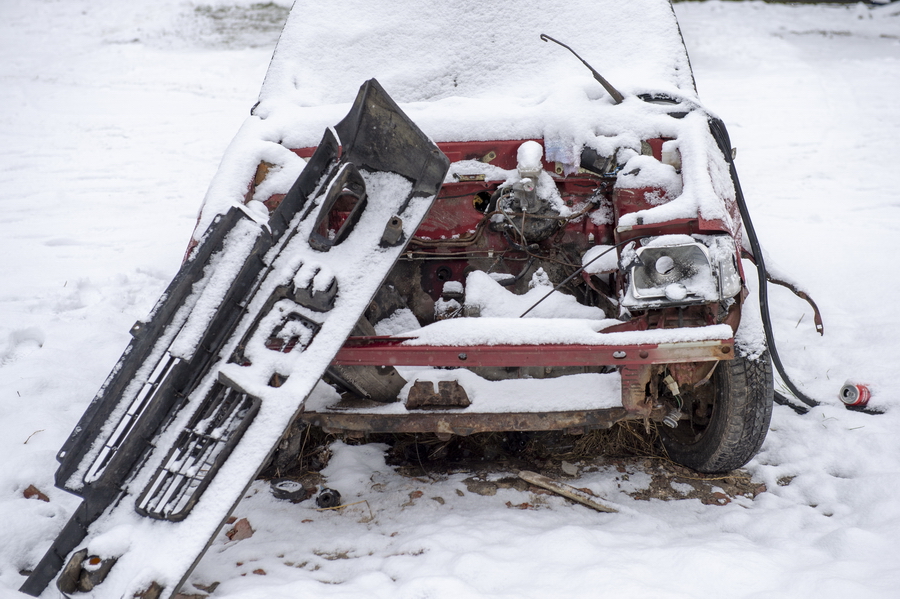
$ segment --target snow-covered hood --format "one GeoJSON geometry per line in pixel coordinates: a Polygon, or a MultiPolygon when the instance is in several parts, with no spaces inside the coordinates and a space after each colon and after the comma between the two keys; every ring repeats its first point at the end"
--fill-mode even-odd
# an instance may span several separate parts
{"type": "Polygon", "coordinates": [[[553,0],[528,7],[515,0],[424,3],[407,0],[351,0],[339,3],[298,0],[288,18],[263,85],[255,113],[264,118],[275,112],[302,110],[305,126],[284,142],[297,148],[316,144],[323,128],[336,122],[346,112],[362,81],[375,77],[408,114],[435,141],[462,141],[474,139],[517,139],[580,135],[597,124],[595,111],[613,102],[578,59],[559,46],[541,41],[542,32],[568,44],[627,97],[646,92],[665,92],[675,96],[695,97],[692,73],[678,25],[668,0],[596,0],[588,13],[582,5],[553,0]]]}

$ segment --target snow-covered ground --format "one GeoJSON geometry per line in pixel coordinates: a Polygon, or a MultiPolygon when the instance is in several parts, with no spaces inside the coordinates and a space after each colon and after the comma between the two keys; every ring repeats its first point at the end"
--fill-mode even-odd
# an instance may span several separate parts
{"type": "MultiPolygon", "coordinates": [[[[556,597],[895,597],[900,586],[900,396],[900,317],[893,305],[900,273],[894,257],[900,226],[895,144],[900,135],[900,6],[802,6],[708,2],[676,5],[701,97],[729,126],[745,194],[771,263],[803,282],[822,310],[827,334],[816,336],[808,306],[780,288],[770,292],[781,357],[802,389],[825,404],[802,417],[776,406],[769,437],[747,470],[768,491],[717,506],[694,499],[637,501],[625,493],[650,483],[640,467],[625,477],[612,466],[583,467],[574,485],[591,489],[619,507],[619,514],[601,514],[561,500],[508,488],[487,497],[470,492],[462,474],[431,481],[403,477],[385,466],[382,447],[337,445],[326,473],[328,483],[357,505],[337,513],[276,501],[259,482],[236,510],[256,531],[248,540],[217,539],[191,579],[199,585],[219,581],[214,597],[556,597]],[[869,383],[880,416],[847,412],[836,397],[846,379],[869,383]],[[524,502],[539,509],[513,509],[524,502]]],[[[53,488],[54,455],[126,345],[131,323],[145,316],[179,265],[200,204],[223,151],[253,105],[288,6],[220,1],[5,0],[0,6],[0,247],[0,506],[0,596],[17,596],[22,570],[32,568],[77,504],[77,498],[53,488]],[[49,495],[49,502],[23,498],[29,484],[49,495]]]]}

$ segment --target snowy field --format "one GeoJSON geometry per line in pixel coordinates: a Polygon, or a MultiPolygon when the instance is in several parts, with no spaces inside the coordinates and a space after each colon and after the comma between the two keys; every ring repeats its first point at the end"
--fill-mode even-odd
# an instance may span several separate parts
{"type": "MultiPolygon", "coordinates": [[[[823,310],[825,337],[816,335],[808,306],[781,288],[771,289],[772,311],[782,358],[799,387],[824,404],[803,416],[776,405],[769,437],[746,471],[767,490],[753,498],[735,497],[726,505],[707,505],[696,499],[639,501],[627,494],[648,485],[651,477],[638,466],[624,474],[608,463],[583,464],[574,486],[588,488],[619,508],[619,514],[601,514],[557,498],[504,487],[488,497],[471,492],[462,473],[432,481],[401,476],[385,465],[381,446],[336,446],[325,476],[354,506],[339,513],[274,500],[260,482],[235,512],[256,530],[248,540],[217,539],[191,578],[198,586],[219,582],[213,597],[236,599],[287,597],[493,598],[554,597],[897,597],[900,589],[900,317],[894,305],[900,289],[900,269],[895,258],[900,222],[896,142],[900,133],[900,3],[877,7],[707,2],[675,5],[702,98],[729,126],[745,195],[770,262],[803,283],[823,310]],[[847,379],[870,384],[877,416],[846,411],[836,396],[847,379]]],[[[0,523],[0,597],[25,597],[15,592],[79,502],[53,486],[55,454],[127,343],[129,327],[147,313],[179,265],[202,199],[225,148],[254,103],[288,6],[234,2],[4,0],[0,5],[0,252],[0,523]],[[47,494],[49,502],[23,497],[30,484],[47,494]]]]}

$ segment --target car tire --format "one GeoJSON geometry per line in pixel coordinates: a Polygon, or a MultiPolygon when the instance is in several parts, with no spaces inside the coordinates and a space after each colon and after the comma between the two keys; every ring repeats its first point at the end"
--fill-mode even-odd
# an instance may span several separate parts
{"type": "Polygon", "coordinates": [[[662,442],[671,460],[703,473],[726,472],[743,466],[755,455],[764,441],[771,418],[774,395],[772,365],[767,351],[753,358],[745,357],[738,350],[734,359],[719,363],[708,383],[682,393],[684,414],[674,429],[661,429],[662,442]]]}

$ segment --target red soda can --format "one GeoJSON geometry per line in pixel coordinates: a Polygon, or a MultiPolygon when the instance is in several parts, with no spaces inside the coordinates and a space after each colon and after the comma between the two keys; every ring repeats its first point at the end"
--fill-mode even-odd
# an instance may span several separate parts
{"type": "Polygon", "coordinates": [[[867,385],[859,383],[854,383],[848,380],[840,391],[839,396],[843,403],[848,407],[865,407],[871,397],[871,393],[867,385]]]}

